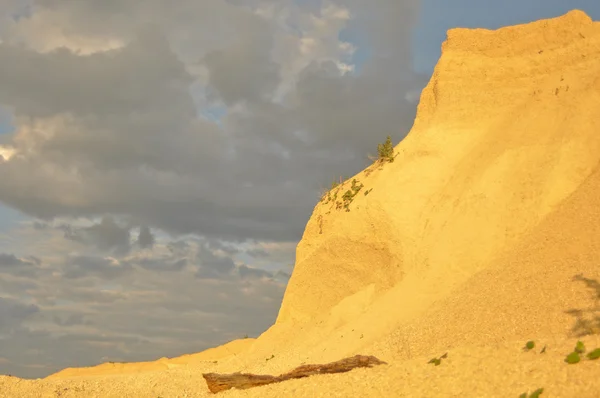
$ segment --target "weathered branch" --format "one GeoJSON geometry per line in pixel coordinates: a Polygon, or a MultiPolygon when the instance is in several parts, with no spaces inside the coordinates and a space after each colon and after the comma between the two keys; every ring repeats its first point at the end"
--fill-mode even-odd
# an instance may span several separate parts
{"type": "Polygon", "coordinates": [[[239,372],[231,374],[203,373],[203,375],[211,392],[215,393],[233,388],[242,389],[247,389],[252,387],[275,383],[291,379],[306,377],[317,374],[342,373],[361,367],[371,367],[375,365],[387,364],[373,356],[356,355],[356,356],[347,358],[334,362],[326,364],[304,365],[298,367],[291,371],[278,376],[262,375],[257,375],[239,372]]]}

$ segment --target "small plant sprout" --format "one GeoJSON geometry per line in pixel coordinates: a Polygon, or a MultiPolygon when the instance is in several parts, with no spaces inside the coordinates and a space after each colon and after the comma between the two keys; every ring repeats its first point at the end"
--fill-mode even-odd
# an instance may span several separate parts
{"type": "Polygon", "coordinates": [[[580,341],[578,341],[574,350],[576,352],[580,354],[582,354],[586,351],[584,343],[580,341]]]}
{"type": "Polygon", "coordinates": [[[566,363],[571,364],[575,364],[579,362],[580,362],[580,358],[579,353],[578,353],[575,351],[566,356],[565,361],[566,363]]]}
{"type": "Polygon", "coordinates": [[[539,396],[543,393],[544,389],[542,388],[540,388],[534,391],[529,395],[528,396],[526,392],[520,395],[519,398],[539,398],[539,396]]]}
{"type": "Polygon", "coordinates": [[[435,365],[433,366],[438,366],[441,364],[441,360],[447,358],[447,353],[444,354],[438,358],[433,358],[427,363],[429,364],[433,363],[435,365]]]}
{"type": "Polygon", "coordinates": [[[524,351],[528,351],[534,348],[535,346],[535,342],[533,341],[528,341],[523,348],[524,351]]]}
{"type": "Polygon", "coordinates": [[[343,208],[348,212],[350,211],[349,206],[352,202],[354,198],[357,194],[363,187],[364,186],[361,182],[360,186],[355,178],[352,181],[351,188],[346,191],[343,195],[342,197],[343,203],[343,208]]]}
{"type": "Polygon", "coordinates": [[[592,351],[587,354],[587,358],[590,360],[595,360],[599,358],[600,358],[600,348],[596,348],[596,349],[592,351]]]}
{"type": "MultiPolygon", "coordinates": [[[[564,361],[569,364],[575,364],[581,361],[581,355],[585,353],[586,351],[585,345],[582,341],[578,341],[575,346],[574,351],[567,355],[564,361]]],[[[595,360],[600,358],[600,348],[596,348],[588,353],[586,356],[588,360],[595,360]]]]}
{"type": "Polygon", "coordinates": [[[580,354],[582,354],[586,351],[584,343],[580,341],[578,341],[575,346],[574,351],[566,356],[565,361],[566,363],[571,364],[575,364],[579,362],[580,362],[581,358],[580,359],[580,354]]]}
{"type": "Polygon", "coordinates": [[[391,140],[391,138],[388,134],[386,141],[382,144],[378,144],[378,157],[380,161],[385,161],[390,162],[390,163],[394,161],[393,146],[391,140]]]}

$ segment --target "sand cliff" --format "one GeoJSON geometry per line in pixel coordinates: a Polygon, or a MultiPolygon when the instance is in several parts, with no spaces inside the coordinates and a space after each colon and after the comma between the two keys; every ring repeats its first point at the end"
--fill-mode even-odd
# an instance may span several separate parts
{"type": "Polygon", "coordinates": [[[0,390],[10,397],[140,396],[209,396],[201,372],[236,372],[282,373],[303,363],[325,362],[356,354],[375,355],[391,365],[337,375],[313,377],[245,391],[228,391],[221,396],[277,396],[516,396],[529,389],[545,387],[544,396],[597,397],[599,361],[568,365],[562,361],[579,337],[591,348],[600,347],[600,283],[600,222],[600,25],[579,10],[560,17],[492,31],[481,29],[450,29],[432,78],[421,95],[414,126],[406,138],[396,146],[394,163],[374,164],[329,193],[316,205],[297,250],[296,264],[276,323],[257,339],[214,349],[208,354],[141,364],[67,370],[45,380],[31,381],[0,377],[0,390]],[[548,347],[545,354],[521,351],[524,342],[532,339],[548,347]],[[345,211],[342,197],[354,180],[360,188],[345,211]],[[427,359],[449,351],[449,357],[439,368],[427,364],[427,359]]]}

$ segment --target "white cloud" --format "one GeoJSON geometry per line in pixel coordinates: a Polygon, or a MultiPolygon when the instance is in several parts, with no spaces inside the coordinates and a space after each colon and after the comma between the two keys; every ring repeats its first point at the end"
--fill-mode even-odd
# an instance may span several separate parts
{"type": "Polygon", "coordinates": [[[16,151],[14,147],[8,146],[1,146],[0,144],[0,157],[1,157],[0,161],[8,161],[14,155],[16,151]]]}
{"type": "Polygon", "coordinates": [[[4,30],[4,39],[5,43],[23,45],[42,53],[46,53],[57,49],[63,47],[82,55],[88,55],[98,52],[102,52],[123,47],[126,43],[118,37],[85,35],[71,32],[64,27],[69,24],[66,15],[60,12],[46,9],[43,9],[36,12],[28,18],[21,18],[18,22],[12,21],[8,22],[4,30]]]}

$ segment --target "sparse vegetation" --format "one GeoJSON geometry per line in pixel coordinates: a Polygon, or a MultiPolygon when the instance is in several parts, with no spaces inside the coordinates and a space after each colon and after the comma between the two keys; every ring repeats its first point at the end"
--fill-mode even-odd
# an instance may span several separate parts
{"type": "MultiPolygon", "coordinates": [[[[334,202],[337,210],[344,208],[348,212],[350,211],[349,206],[356,194],[363,188],[363,184],[358,185],[356,179],[352,179],[352,186],[342,196],[342,200],[338,200],[338,194],[340,190],[345,185],[341,177],[339,181],[333,181],[329,190],[321,189],[320,202],[326,204],[334,202]]],[[[391,136],[388,135],[385,142],[378,144],[377,151],[378,151],[378,155],[376,159],[369,156],[369,158],[382,164],[385,162],[393,162],[395,157],[391,136]]],[[[365,176],[368,176],[372,170],[368,168],[365,172],[365,176]]],[[[372,189],[370,189],[364,192],[365,196],[369,194],[372,189]]]]}
{"type": "Polygon", "coordinates": [[[342,195],[344,209],[348,212],[350,211],[349,206],[352,202],[357,193],[362,189],[364,185],[362,183],[359,185],[357,184],[357,180],[353,178],[351,188],[345,192],[343,196],[342,195]]]}
{"type": "MultiPolygon", "coordinates": [[[[564,361],[569,364],[575,364],[581,362],[581,357],[586,351],[585,345],[582,341],[578,341],[574,349],[574,351],[567,355],[564,361]]],[[[595,360],[600,358],[600,348],[596,348],[587,354],[586,356],[588,360],[595,360]]]]}
{"type": "MultiPolygon", "coordinates": [[[[576,364],[581,361],[581,357],[586,351],[585,344],[581,341],[577,341],[573,351],[566,356],[564,360],[567,364],[576,364]]],[[[537,398],[542,394],[544,390],[543,388],[539,388],[528,395],[527,391],[523,393],[518,398],[537,398]]],[[[596,349],[588,353],[586,356],[589,360],[595,360],[600,358],[600,348],[596,348],[596,349]]],[[[524,351],[531,351],[535,346],[535,341],[528,341],[523,348],[524,351]]],[[[539,353],[546,353],[546,347],[545,345],[539,353]]],[[[428,363],[436,363],[434,358],[428,363]]]]}
{"type": "MultiPolygon", "coordinates": [[[[531,351],[534,347],[535,349],[535,342],[532,340],[531,340],[527,342],[523,348],[523,351],[531,351]]],[[[546,351],[546,346],[545,346],[541,349],[540,353],[545,353],[546,351]]]]}
{"type": "Polygon", "coordinates": [[[349,206],[358,192],[365,186],[361,183],[359,184],[357,180],[353,178],[350,188],[342,196],[341,200],[338,200],[338,195],[339,191],[343,188],[345,183],[339,182],[341,183],[336,182],[332,183],[332,188],[327,193],[322,195],[321,202],[328,204],[331,202],[335,202],[336,208],[338,210],[344,208],[347,212],[350,211],[349,206]]]}
{"type": "Polygon", "coordinates": [[[337,197],[339,189],[336,189],[343,185],[342,182],[342,178],[341,176],[339,182],[337,181],[333,181],[329,190],[321,195],[321,202],[325,202],[325,204],[332,202],[337,200],[337,197]],[[333,191],[333,196],[332,194],[333,191]],[[327,199],[326,201],[324,200],[327,199]]]}

